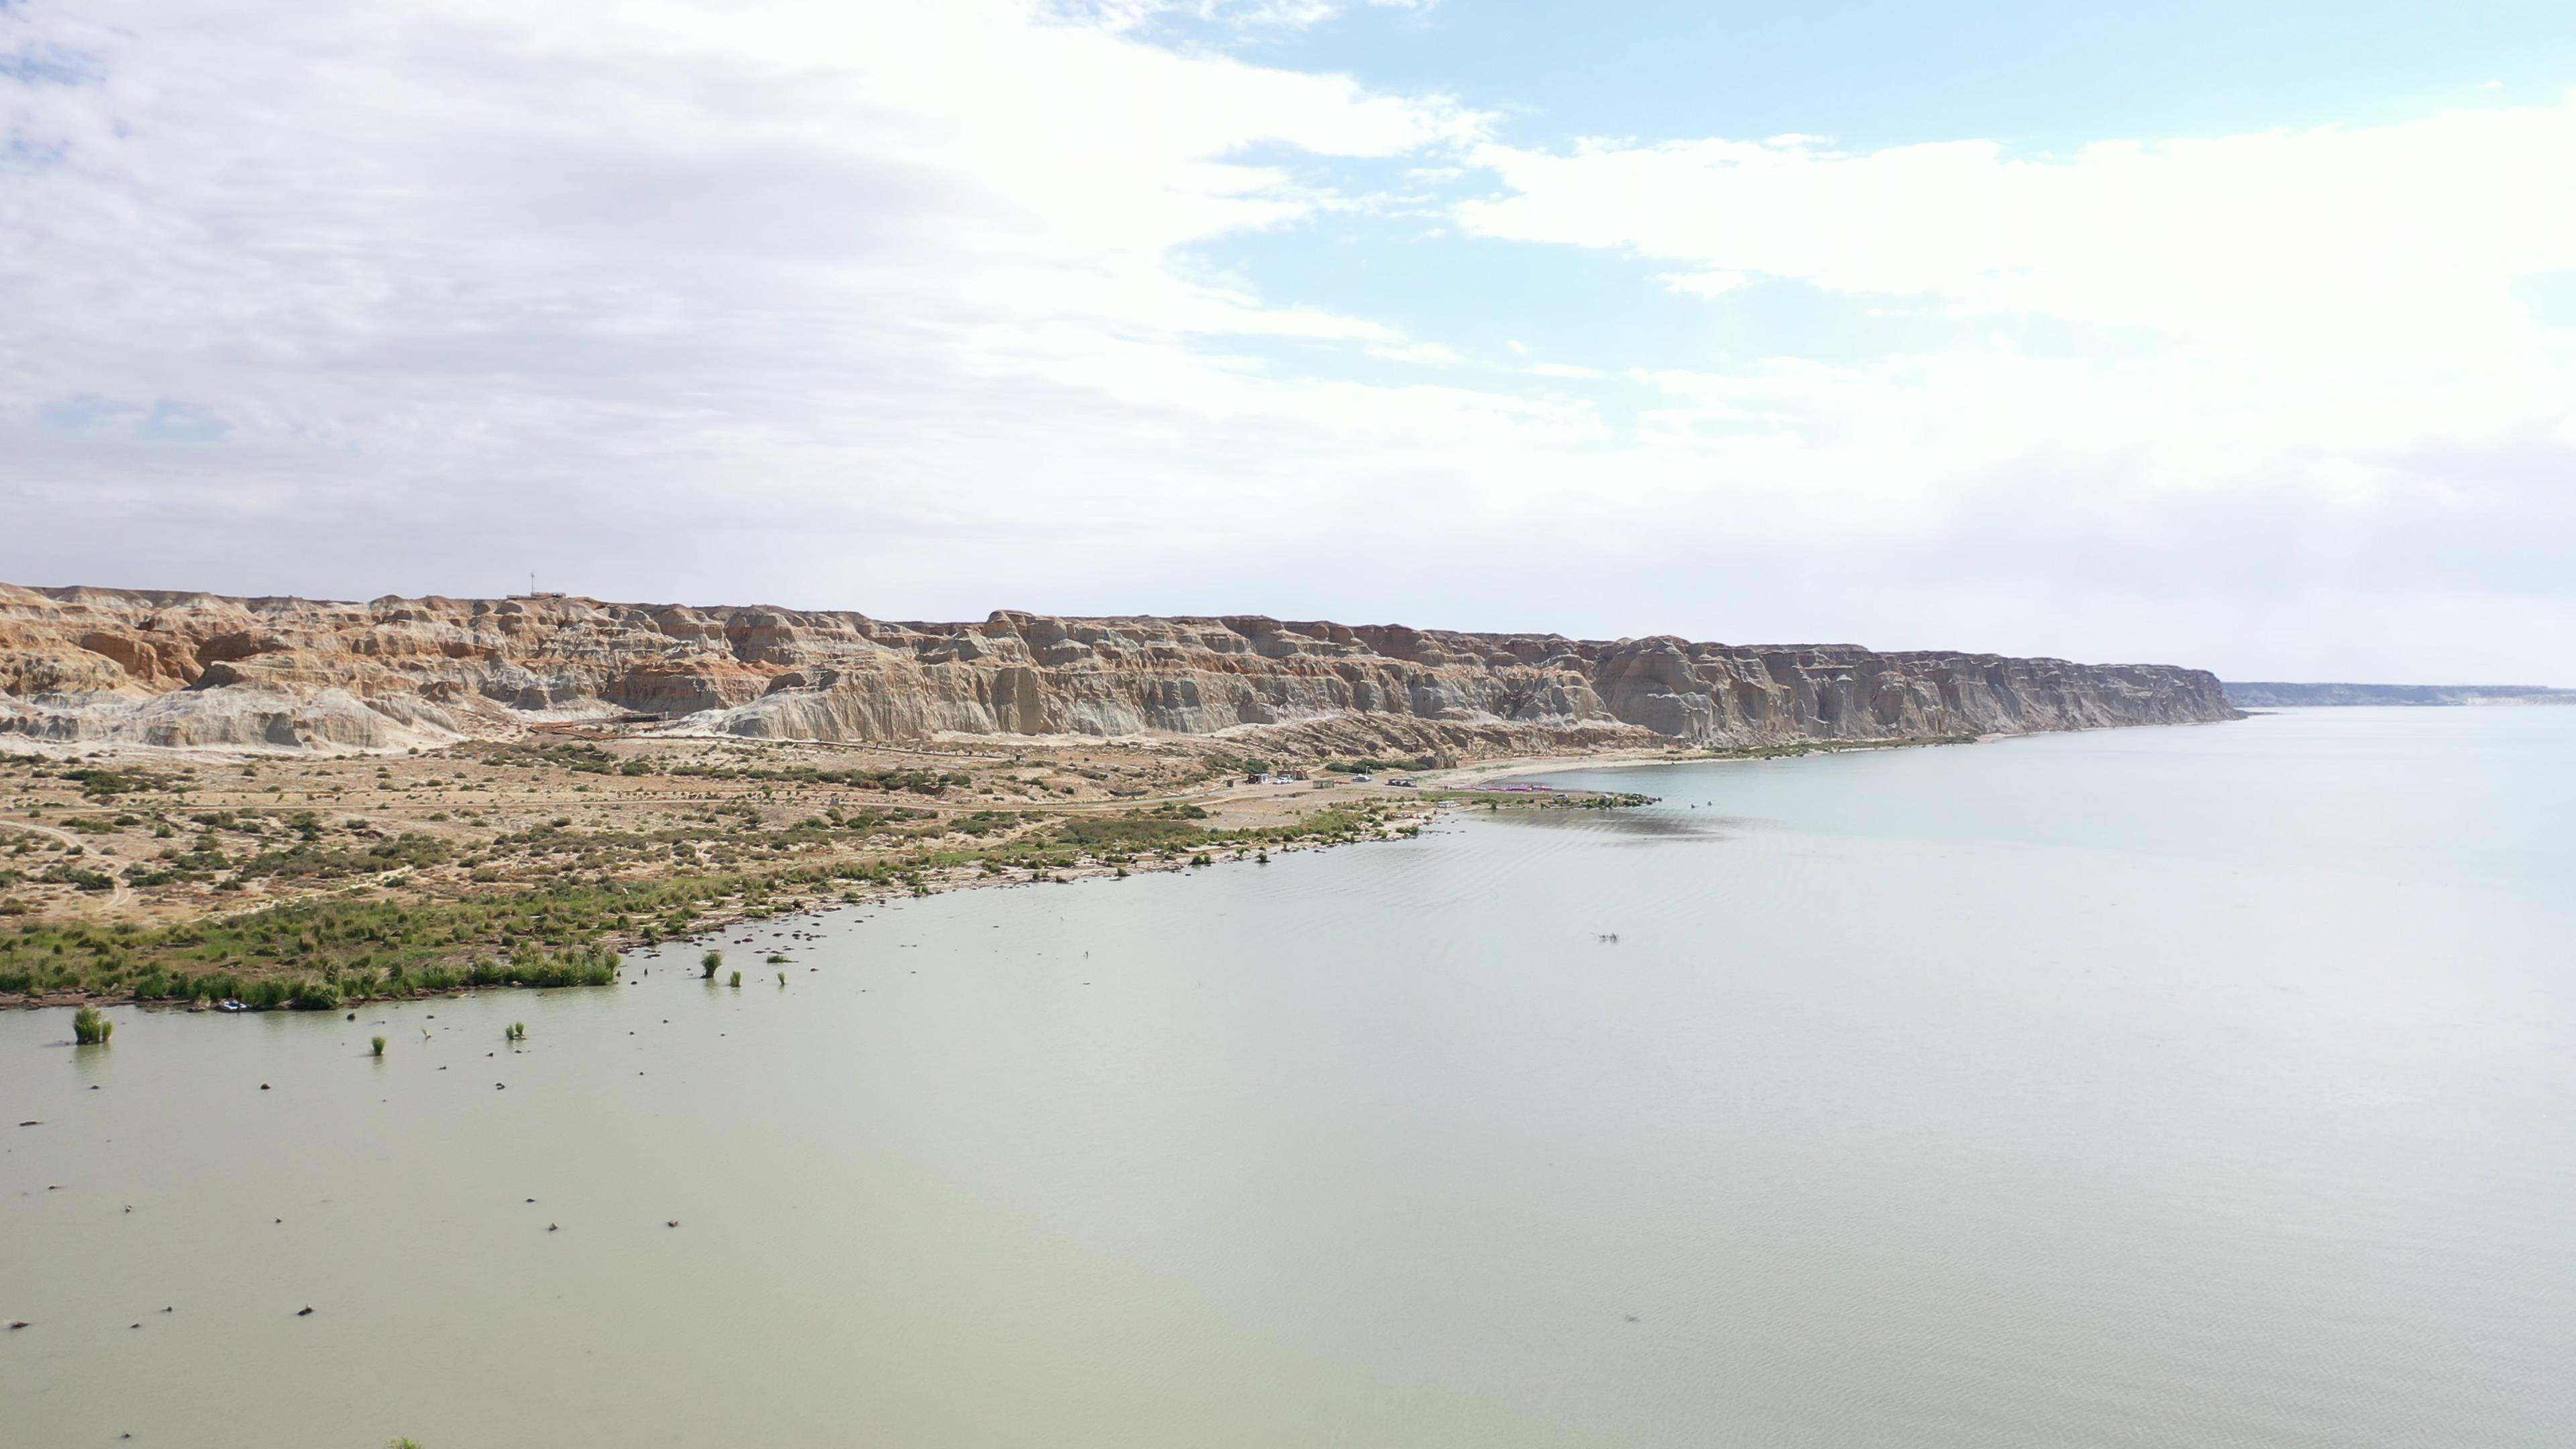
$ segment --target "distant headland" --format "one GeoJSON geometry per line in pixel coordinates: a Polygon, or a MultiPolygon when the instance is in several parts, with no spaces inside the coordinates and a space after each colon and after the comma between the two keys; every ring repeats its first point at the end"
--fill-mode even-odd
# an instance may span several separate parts
{"type": "Polygon", "coordinates": [[[2406,685],[2327,682],[2315,683],[2226,681],[2224,688],[2228,702],[2246,709],[2327,706],[2455,706],[2509,704],[2576,704],[2576,691],[2529,685],[2464,686],[2460,685],[2406,685]]]}

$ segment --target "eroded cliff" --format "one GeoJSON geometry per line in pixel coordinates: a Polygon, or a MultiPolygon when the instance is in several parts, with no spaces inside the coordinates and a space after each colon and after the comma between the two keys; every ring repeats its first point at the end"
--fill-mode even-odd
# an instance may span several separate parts
{"type": "Polygon", "coordinates": [[[1005,611],[973,624],[891,623],[852,613],[605,603],[582,598],[309,600],[91,588],[0,588],[0,732],[56,741],[263,749],[389,749],[516,734],[545,721],[645,715],[664,732],[855,742],[973,735],[1250,735],[1270,751],[1551,750],[1624,745],[1744,745],[1812,738],[1877,739],[2234,719],[2219,682],[2204,670],[1935,652],[1879,653],[1851,646],[1740,647],[1663,637],[1610,641],[1286,622],[1262,617],[1069,619],[1005,611]]]}

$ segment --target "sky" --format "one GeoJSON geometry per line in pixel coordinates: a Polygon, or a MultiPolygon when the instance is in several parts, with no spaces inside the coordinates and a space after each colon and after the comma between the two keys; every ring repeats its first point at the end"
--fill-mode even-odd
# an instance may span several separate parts
{"type": "Polygon", "coordinates": [[[852,609],[889,619],[973,619],[990,612],[1218,614],[1743,643],[1837,642],[2191,664],[2234,678],[2576,684],[2576,6],[2552,3],[1777,4],[1389,0],[515,0],[0,0],[0,580],[346,598],[560,589],[608,599],[852,609]]]}

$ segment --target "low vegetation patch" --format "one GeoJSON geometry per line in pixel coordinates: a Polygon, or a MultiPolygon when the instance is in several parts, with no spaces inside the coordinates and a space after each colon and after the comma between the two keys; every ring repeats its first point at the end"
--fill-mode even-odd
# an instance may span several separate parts
{"type": "Polygon", "coordinates": [[[882,792],[907,792],[935,796],[949,789],[971,786],[972,778],[964,773],[921,769],[903,770],[828,769],[802,766],[772,767],[717,765],[675,765],[666,772],[672,776],[728,781],[760,781],[808,785],[835,785],[882,792]]]}
{"type": "MultiPolygon", "coordinates": [[[[0,1001],[240,1002],[254,1008],[330,1010],[369,1000],[482,987],[614,985],[620,949],[830,901],[914,894],[968,878],[1035,882],[1266,856],[1282,846],[1377,839],[1406,832],[1416,803],[1354,798],[1253,828],[1222,828],[1206,806],[1185,801],[1085,808],[985,808],[986,791],[1132,781],[1161,790],[1228,771],[1203,761],[1152,755],[1111,771],[1062,762],[952,768],[826,768],[734,752],[651,759],[581,740],[460,748],[438,760],[253,762],[213,783],[141,770],[75,770],[26,816],[79,836],[0,839],[0,1001]],[[656,781],[620,804],[583,795],[596,775],[627,776],[640,761],[656,781]],[[844,803],[834,790],[903,791],[920,803],[844,803]],[[92,920],[112,892],[127,920],[92,920]],[[333,803],[346,791],[365,791],[363,814],[333,803]],[[931,801],[961,787],[977,791],[975,803],[931,801]]],[[[709,983],[723,976],[721,952],[701,963],[709,983]]]]}
{"type": "Polygon", "coordinates": [[[78,782],[82,794],[92,799],[102,799],[131,794],[174,791],[184,787],[184,779],[165,772],[136,768],[107,768],[71,767],[52,772],[58,778],[78,782]]]}

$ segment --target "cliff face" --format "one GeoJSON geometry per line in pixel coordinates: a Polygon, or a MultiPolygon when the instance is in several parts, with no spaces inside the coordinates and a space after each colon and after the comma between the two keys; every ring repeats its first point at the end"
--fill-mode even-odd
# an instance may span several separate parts
{"type": "Polygon", "coordinates": [[[1925,652],[1882,655],[1851,646],[1744,647],[1654,638],[1607,642],[1234,618],[1063,619],[1003,611],[978,624],[887,623],[853,613],[613,604],[584,599],[379,599],[364,604],[84,588],[0,588],[0,731],[53,740],[260,748],[392,748],[515,734],[546,720],[644,714],[674,732],[849,742],[910,740],[937,734],[1199,735],[1247,730],[1273,749],[1552,749],[1614,744],[1752,744],[1810,738],[1865,739],[2234,719],[2218,681],[2206,671],[1925,652]]]}

